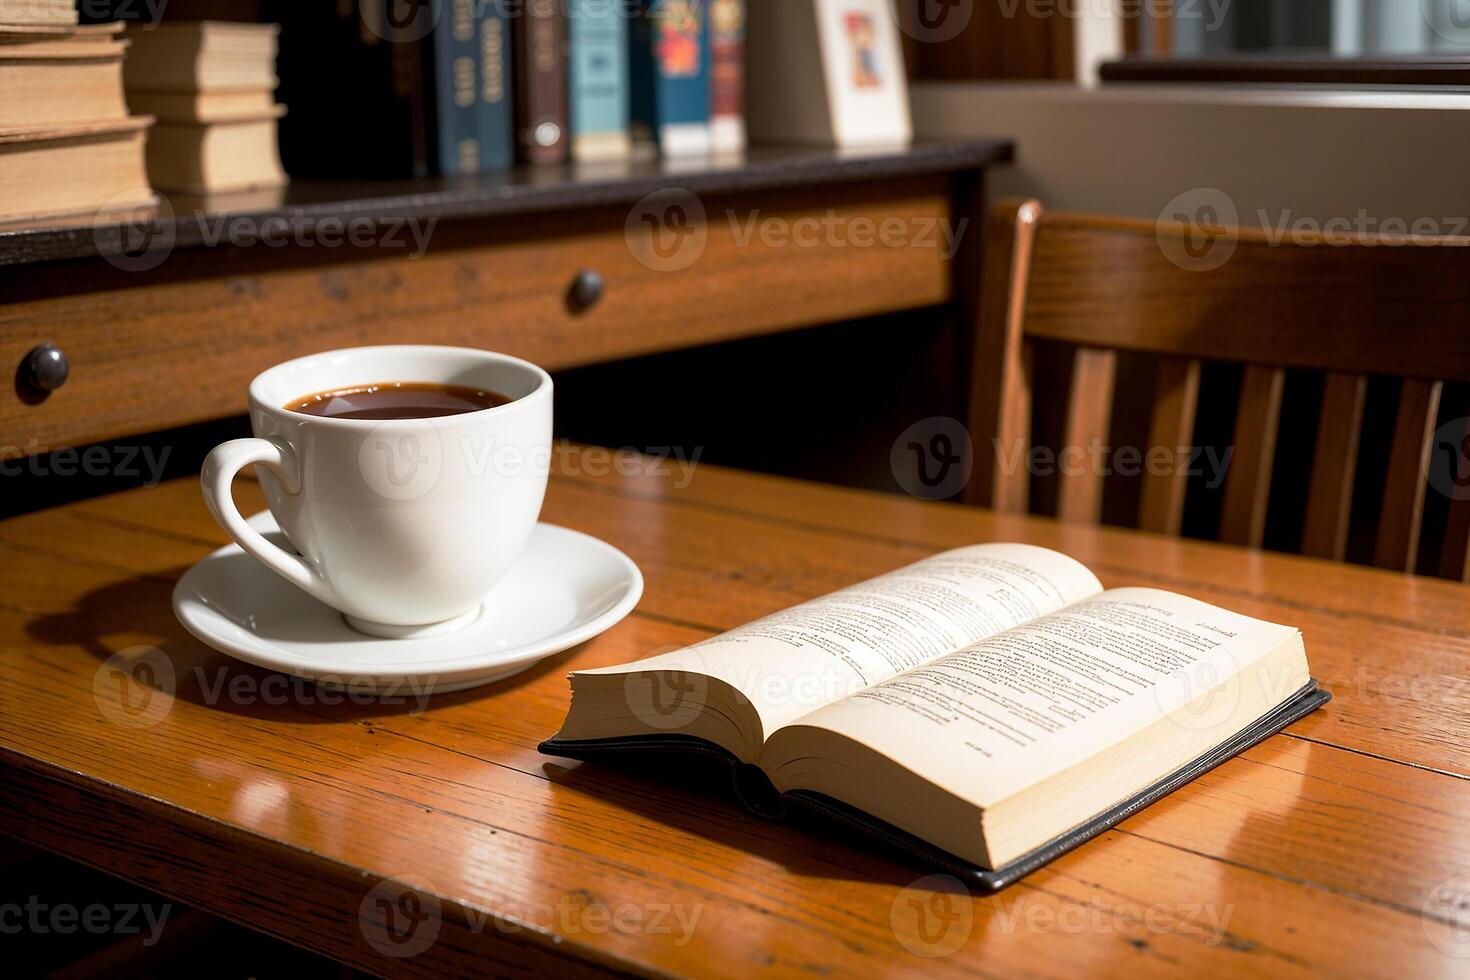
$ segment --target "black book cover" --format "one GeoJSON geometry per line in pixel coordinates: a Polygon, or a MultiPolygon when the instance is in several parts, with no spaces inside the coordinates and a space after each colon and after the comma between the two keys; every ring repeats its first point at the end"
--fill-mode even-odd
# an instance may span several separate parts
{"type": "Polygon", "coordinates": [[[433,113],[426,108],[425,56],[432,30],[432,6],[394,0],[338,0],[332,3],[270,0],[264,14],[282,25],[278,71],[281,81],[278,98],[289,110],[281,122],[281,150],[284,167],[292,176],[397,178],[428,175],[432,167],[433,113]]]}
{"type": "Polygon", "coordinates": [[[1106,831],[1170,793],[1286,728],[1331,700],[1331,694],[1320,689],[1315,680],[1253,726],[1134,795],[1076,825],[1068,831],[997,869],[980,868],[911,834],[823,794],[801,791],[779,794],[759,768],[742,763],[720,746],[687,736],[667,735],[588,741],[547,740],[538,747],[543,754],[588,761],[652,753],[680,753],[720,759],[730,765],[735,795],[749,811],[767,819],[782,819],[800,810],[843,826],[877,843],[885,851],[920,867],[951,874],[983,893],[995,892],[1010,885],[1106,831]]]}

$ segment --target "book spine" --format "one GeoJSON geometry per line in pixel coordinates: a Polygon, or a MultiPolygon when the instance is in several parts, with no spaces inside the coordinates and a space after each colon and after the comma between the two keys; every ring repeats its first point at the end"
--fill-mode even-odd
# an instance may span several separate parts
{"type": "Polygon", "coordinates": [[[474,4],[479,50],[479,83],[478,116],[482,171],[505,170],[512,166],[514,159],[514,133],[512,91],[513,54],[508,22],[495,4],[478,0],[474,4]]]}
{"type": "Polygon", "coordinates": [[[630,83],[629,76],[629,45],[627,22],[619,10],[605,0],[571,0],[568,7],[570,106],[573,158],[580,160],[625,158],[630,153],[629,124],[630,83]]]}
{"type": "Polygon", "coordinates": [[[481,143],[477,103],[479,91],[479,60],[476,39],[475,0],[433,0],[433,22],[429,63],[433,96],[436,170],[443,175],[477,174],[481,168],[481,143]]]}
{"type": "Polygon", "coordinates": [[[641,0],[633,26],[634,37],[631,44],[634,134],[640,140],[655,140],[665,154],[676,155],[701,153],[709,151],[710,89],[709,29],[706,0],[641,0]]]}
{"type": "Polygon", "coordinates": [[[271,6],[270,15],[283,25],[278,62],[281,77],[280,100],[292,109],[281,121],[281,142],[285,167],[295,176],[401,178],[427,172],[427,161],[419,134],[424,122],[415,106],[420,90],[417,44],[396,41],[385,2],[323,4],[281,3],[271,6]]]}
{"type": "Polygon", "coordinates": [[[434,169],[433,147],[437,121],[430,103],[432,93],[425,71],[431,68],[432,53],[427,50],[430,39],[415,37],[412,28],[406,28],[389,18],[384,21],[384,32],[390,52],[392,86],[396,102],[406,107],[408,123],[405,137],[409,158],[409,169],[413,177],[427,177],[434,169]]]}
{"type": "Polygon", "coordinates": [[[709,0],[711,127],[711,148],[718,152],[739,152],[747,146],[744,110],[746,0],[709,0]]]}
{"type": "Polygon", "coordinates": [[[565,51],[566,24],[560,0],[526,0],[521,15],[515,19],[517,135],[519,158],[525,162],[540,164],[564,162],[568,156],[567,73],[565,51]]]}

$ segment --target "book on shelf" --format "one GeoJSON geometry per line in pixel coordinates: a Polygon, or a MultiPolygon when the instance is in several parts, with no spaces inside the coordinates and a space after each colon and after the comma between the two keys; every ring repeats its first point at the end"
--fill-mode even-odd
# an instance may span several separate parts
{"type": "Polygon", "coordinates": [[[483,171],[503,170],[513,165],[515,152],[513,87],[513,46],[508,23],[496,4],[475,3],[480,56],[478,117],[483,171]]]}
{"type": "Polygon", "coordinates": [[[50,125],[57,126],[80,122],[124,118],[128,113],[122,78],[124,57],[129,44],[110,33],[91,33],[51,37],[23,42],[0,43],[0,129],[50,125]]]}
{"type": "Polygon", "coordinates": [[[129,29],[125,36],[133,43],[123,72],[127,89],[151,92],[184,92],[234,90],[274,90],[278,84],[275,67],[278,48],[279,25],[213,21],[168,22],[129,29]]]}
{"type": "Polygon", "coordinates": [[[133,43],[123,70],[129,103],[140,111],[148,111],[160,120],[147,144],[147,165],[153,186],[166,190],[201,194],[237,191],[282,185],[287,179],[280,161],[278,122],[287,110],[275,101],[280,25],[214,21],[175,21],[132,28],[126,35],[133,43]]]}
{"type": "Polygon", "coordinates": [[[579,162],[625,159],[631,154],[629,109],[630,89],[628,58],[629,40],[627,22],[618,9],[602,0],[571,0],[568,7],[570,120],[572,137],[571,156],[579,162]]]}
{"type": "Polygon", "coordinates": [[[283,19],[281,57],[282,95],[292,112],[282,121],[282,145],[287,171],[302,176],[398,178],[469,174],[508,167],[513,153],[510,70],[512,61],[507,20],[497,5],[461,0],[432,0],[421,20],[390,17],[392,0],[335,6],[281,2],[268,10],[283,19]]]}
{"type": "Polygon", "coordinates": [[[710,128],[711,148],[718,153],[740,152],[746,148],[747,138],[744,109],[745,65],[745,0],[709,0],[710,74],[711,111],[710,128]]]}
{"type": "Polygon", "coordinates": [[[158,203],[146,173],[144,146],[152,116],[129,116],[123,88],[123,70],[129,42],[119,38],[120,24],[78,25],[75,4],[40,1],[0,2],[0,68],[0,223],[76,223],[79,219],[110,220],[133,215],[139,207],[152,207],[158,203]]]}
{"type": "Polygon", "coordinates": [[[269,90],[194,92],[132,92],[127,97],[128,104],[134,111],[156,117],[160,123],[195,123],[234,122],[277,117],[283,113],[269,90]]]}
{"type": "Polygon", "coordinates": [[[204,123],[158,123],[154,128],[147,145],[148,173],[155,187],[198,194],[218,193],[273,187],[286,183],[286,176],[280,165],[276,119],[285,109],[277,107],[275,114],[251,119],[204,123]]]}
{"type": "Polygon", "coordinates": [[[710,151],[710,50],[706,0],[639,0],[630,28],[631,127],[636,148],[644,153],[654,149],[670,156],[703,154],[710,151]]]}
{"type": "Polygon", "coordinates": [[[432,128],[437,172],[446,175],[476,174],[482,169],[482,143],[478,102],[480,95],[480,61],[475,10],[476,0],[433,0],[434,20],[429,39],[430,48],[424,61],[425,84],[433,104],[432,128]]]}
{"type": "Polygon", "coordinates": [[[277,0],[267,5],[267,15],[280,20],[282,27],[279,61],[281,79],[280,98],[292,109],[280,124],[284,167],[293,176],[398,178],[427,175],[431,165],[423,121],[415,123],[416,103],[421,100],[422,84],[417,65],[417,42],[391,41],[387,2],[332,4],[277,0]],[[413,54],[413,63],[403,63],[404,53],[413,54]]]}
{"type": "Polygon", "coordinates": [[[679,650],[632,664],[571,673],[572,702],[562,731],[540,747],[549,754],[585,759],[651,754],[648,765],[676,775],[681,753],[720,758],[735,767],[737,793],[756,812],[815,811],[982,887],[1001,888],[1327,702],[1310,675],[1302,633],[1151,587],[1106,590],[1092,572],[1068,556],[1033,546],[992,543],[950,551],[679,650]]]}
{"type": "Polygon", "coordinates": [[[559,0],[525,0],[518,17],[513,19],[517,158],[523,162],[540,164],[565,162],[568,155],[566,20],[559,0]]]}
{"type": "Polygon", "coordinates": [[[144,141],[152,117],[132,117],[106,121],[29,128],[23,127],[0,130],[0,223],[29,222],[74,214],[105,221],[110,213],[125,215],[156,204],[144,162],[144,141]]]}

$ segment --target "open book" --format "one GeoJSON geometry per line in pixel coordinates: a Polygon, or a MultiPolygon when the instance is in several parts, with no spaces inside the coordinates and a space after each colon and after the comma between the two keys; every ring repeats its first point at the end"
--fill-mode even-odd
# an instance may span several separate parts
{"type": "Polygon", "coordinates": [[[776,614],[676,652],[626,665],[571,674],[572,704],[562,731],[541,750],[582,759],[616,748],[712,748],[764,773],[782,800],[808,803],[997,887],[1020,876],[1327,701],[1310,677],[1301,633],[1157,589],[1106,590],[1087,568],[1063,554],[1028,545],[992,544],[951,551],[776,614]]]}

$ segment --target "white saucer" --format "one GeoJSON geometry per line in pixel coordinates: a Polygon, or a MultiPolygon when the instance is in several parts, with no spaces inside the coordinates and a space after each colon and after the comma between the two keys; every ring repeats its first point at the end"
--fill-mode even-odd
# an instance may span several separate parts
{"type": "MultiPolygon", "coordinates": [[[[410,639],[374,639],[347,626],[341,614],[285,581],[233,544],[210,554],[182,576],[173,593],[173,610],[187,630],[206,645],[252,664],[353,691],[407,696],[461,690],[506,678],[609,629],[632,611],[643,591],[642,575],[632,560],[615,548],[586,534],[543,523],[538,525],[520,558],[488,597],[477,620],[452,634],[410,639]]],[[[270,512],[249,518],[250,526],[290,550],[270,512]]]]}

